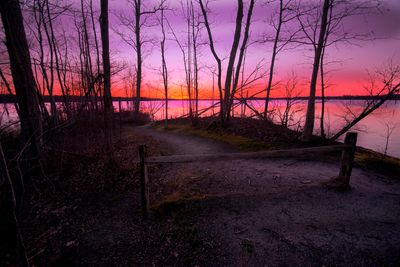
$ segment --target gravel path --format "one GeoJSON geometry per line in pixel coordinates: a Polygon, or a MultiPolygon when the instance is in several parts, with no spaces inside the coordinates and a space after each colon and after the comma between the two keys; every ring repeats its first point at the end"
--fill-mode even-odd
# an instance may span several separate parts
{"type": "Polygon", "coordinates": [[[201,137],[179,133],[164,131],[158,131],[153,128],[149,125],[142,126],[135,127],[135,131],[140,134],[150,136],[156,139],[166,143],[173,148],[173,154],[205,154],[209,153],[238,152],[238,150],[229,145],[209,139],[201,137]]]}
{"type": "MultiPolygon", "coordinates": [[[[336,265],[376,266],[400,264],[400,181],[354,168],[351,182],[352,190],[347,192],[338,192],[325,189],[320,183],[336,175],[339,170],[338,164],[316,161],[304,161],[292,159],[280,159],[278,160],[243,160],[175,165],[162,174],[161,194],[174,194],[190,196],[187,211],[196,210],[188,218],[199,230],[200,235],[211,237],[215,244],[214,248],[219,256],[215,264],[219,266],[336,265]]],[[[208,139],[175,133],[158,131],[146,126],[135,129],[142,134],[146,134],[169,144],[176,149],[175,154],[230,152],[238,152],[234,148],[208,139]]]]}

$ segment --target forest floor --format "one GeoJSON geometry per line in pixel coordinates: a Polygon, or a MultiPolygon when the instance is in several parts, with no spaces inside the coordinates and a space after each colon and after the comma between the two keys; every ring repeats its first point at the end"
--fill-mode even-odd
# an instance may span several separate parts
{"type": "MultiPolygon", "coordinates": [[[[139,201],[140,197],[138,172],[136,164],[138,144],[146,143],[150,156],[178,154],[223,153],[302,146],[294,142],[287,142],[269,136],[270,142],[250,136],[191,129],[172,123],[168,131],[162,130],[160,126],[123,126],[116,144],[116,156],[118,168],[110,170],[104,166],[104,160],[98,159],[96,150],[77,161],[73,153],[63,155],[71,158],[63,168],[63,179],[54,182],[55,188],[50,197],[41,196],[27,201],[22,223],[22,228],[30,261],[34,266],[263,266],[298,265],[400,265],[400,180],[396,171],[387,173],[365,168],[361,164],[354,168],[351,180],[352,190],[343,192],[328,190],[321,183],[337,175],[339,170],[338,154],[309,159],[236,160],[200,163],[149,166],[151,205],[151,217],[146,222],[141,219],[139,201]]],[[[69,151],[81,151],[82,143],[77,150],[66,140],[69,151]]],[[[280,138],[279,129],[270,132],[280,138]]],[[[287,139],[293,133],[285,133],[287,139]]],[[[93,143],[86,146],[92,150],[93,143]]]]}

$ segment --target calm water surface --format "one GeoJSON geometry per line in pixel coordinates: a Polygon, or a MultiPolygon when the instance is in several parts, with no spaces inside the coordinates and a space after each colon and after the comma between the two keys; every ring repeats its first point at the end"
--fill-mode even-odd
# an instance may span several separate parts
{"type": "MultiPolygon", "coordinates": [[[[351,130],[359,132],[358,139],[358,145],[367,148],[383,153],[388,139],[387,154],[395,157],[400,158],[400,101],[388,101],[385,105],[361,121],[351,130]]],[[[337,132],[345,123],[344,115],[350,110],[356,114],[361,111],[363,102],[358,100],[354,101],[335,100],[326,102],[325,130],[328,136],[337,132]]],[[[292,105],[290,126],[291,128],[300,130],[305,121],[306,101],[298,101],[292,105]]],[[[154,120],[161,120],[165,118],[164,101],[145,101],[141,103],[144,111],[151,113],[154,120]]],[[[184,115],[188,113],[188,101],[174,100],[169,100],[169,117],[174,118],[184,115]]],[[[4,108],[4,104],[0,104],[0,123],[1,127],[10,122],[18,120],[13,104],[7,104],[9,114],[7,115],[4,108]]],[[[271,102],[271,107],[274,111],[273,119],[276,123],[280,123],[280,117],[283,113],[285,108],[285,101],[280,100],[271,102]]],[[[254,115],[253,111],[238,104],[234,111],[235,116],[241,116],[242,113],[248,116],[254,115]]],[[[321,108],[320,102],[316,104],[316,114],[315,133],[318,134],[320,126],[319,120],[321,108]]],[[[199,110],[205,109],[213,105],[214,101],[208,100],[199,101],[199,110]]],[[[263,101],[250,101],[252,106],[261,113],[263,109],[263,101]]],[[[211,108],[201,115],[208,116],[218,112],[218,106],[213,109],[211,108]]],[[[132,102],[128,103],[124,101],[121,104],[122,110],[132,109],[132,102]]],[[[114,107],[116,111],[119,107],[118,102],[114,102],[114,107]]]]}
{"type": "MultiPolygon", "coordinates": [[[[384,153],[388,135],[389,135],[387,154],[395,157],[400,158],[400,101],[388,101],[385,105],[368,116],[350,130],[359,132],[358,139],[358,145],[367,148],[384,153]]],[[[344,116],[350,110],[356,114],[361,112],[363,105],[363,101],[357,100],[348,101],[338,100],[332,100],[325,103],[325,130],[327,135],[331,136],[343,127],[346,123],[344,116]]],[[[297,101],[292,108],[292,113],[291,128],[300,130],[305,121],[306,105],[306,101],[297,101]]],[[[178,117],[188,113],[188,101],[173,100],[169,102],[169,108],[168,112],[170,117],[178,117]]],[[[151,101],[143,103],[144,109],[154,114],[154,119],[160,120],[165,118],[165,113],[162,101],[151,101]]],[[[273,119],[276,123],[280,123],[280,114],[283,114],[285,107],[285,101],[279,100],[271,102],[271,108],[275,109],[273,119]]],[[[320,124],[319,120],[321,112],[321,105],[317,101],[316,108],[315,134],[319,134],[320,124]]],[[[255,115],[249,108],[244,109],[240,105],[234,109],[235,116],[240,116],[244,111],[247,116],[255,115]]],[[[261,113],[263,110],[263,101],[251,101],[251,105],[261,113]]],[[[206,100],[208,101],[199,101],[199,110],[210,107],[215,102],[206,100]]],[[[210,109],[202,115],[211,115],[218,112],[219,108],[215,107],[214,109],[210,109]]],[[[122,108],[127,108],[126,103],[123,103],[122,108]]],[[[119,109],[116,103],[114,108],[119,109]]]]}

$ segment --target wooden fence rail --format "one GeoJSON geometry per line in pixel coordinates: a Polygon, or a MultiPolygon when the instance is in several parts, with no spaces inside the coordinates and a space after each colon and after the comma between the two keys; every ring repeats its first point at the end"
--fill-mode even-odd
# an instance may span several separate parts
{"type": "Polygon", "coordinates": [[[353,165],[357,139],[357,133],[349,132],[347,134],[343,145],[338,145],[315,147],[277,150],[253,152],[235,153],[198,154],[175,155],[167,156],[147,157],[146,152],[146,146],[144,145],[139,146],[139,161],[135,163],[140,164],[140,180],[141,196],[142,216],[144,220],[148,217],[149,207],[149,193],[147,169],[147,165],[152,164],[167,164],[183,163],[215,161],[242,160],[274,158],[285,158],[300,157],[318,154],[338,151],[342,151],[340,171],[338,177],[332,180],[332,186],[348,188],[353,165]]]}
{"type": "Polygon", "coordinates": [[[145,159],[145,164],[174,163],[185,163],[196,162],[219,161],[235,160],[244,159],[255,159],[278,158],[286,158],[310,155],[314,154],[330,152],[341,151],[349,147],[350,146],[344,145],[335,145],[333,146],[314,147],[308,148],[285,149],[279,150],[263,151],[253,152],[231,153],[202,154],[195,154],[175,155],[167,156],[149,157],[145,159]]]}

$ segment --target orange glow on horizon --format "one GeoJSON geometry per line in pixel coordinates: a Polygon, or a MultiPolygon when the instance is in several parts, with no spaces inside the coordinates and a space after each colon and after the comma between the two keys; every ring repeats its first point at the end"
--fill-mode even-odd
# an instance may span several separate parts
{"type": "MultiPolygon", "coordinates": [[[[335,82],[330,81],[326,89],[325,96],[332,96],[361,95],[366,95],[367,93],[364,88],[366,83],[354,80],[354,82],[344,78],[337,78],[335,82]]],[[[151,86],[144,84],[142,88],[142,97],[164,99],[164,93],[161,83],[158,87],[151,85],[151,86]]],[[[185,100],[189,99],[186,86],[169,86],[169,99],[181,99],[185,100]]],[[[261,98],[265,97],[265,84],[261,83],[245,89],[243,95],[246,96],[248,91],[248,96],[252,98],[252,96],[261,98]]],[[[295,94],[296,96],[307,97],[309,94],[309,85],[307,82],[299,83],[295,94]]],[[[126,93],[125,87],[118,85],[114,85],[112,88],[112,93],[114,97],[128,97],[132,97],[132,92],[127,96],[126,93]]],[[[199,89],[199,99],[212,99],[213,94],[211,85],[207,87],[204,86],[199,89]]],[[[271,98],[281,98],[285,97],[284,88],[284,81],[282,81],[280,87],[279,85],[271,91],[271,98]]],[[[214,99],[218,99],[220,95],[215,85],[214,92],[214,99]]],[[[317,86],[317,96],[321,96],[320,85],[317,86]]],[[[192,97],[193,99],[193,92],[192,97]]]]}

